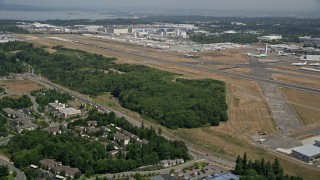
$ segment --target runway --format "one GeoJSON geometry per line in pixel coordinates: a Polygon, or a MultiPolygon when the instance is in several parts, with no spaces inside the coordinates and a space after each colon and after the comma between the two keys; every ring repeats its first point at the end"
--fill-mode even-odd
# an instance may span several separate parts
{"type": "Polygon", "coordinates": [[[206,67],[200,66],[196,64],[194,64],[183,62],[176,62],[172,61],[162,58],[158,58],[139,54],[135,52],[131,52],[125,51],[94,45],[88,43],[84,43],[79,41],[72,41],[72,43],[80,44],[85,46],[89,46],[93,48],[97,48],[109,51],[125,54],[142,58],[148,60],[158,62],[185,67],[206,72],[220,74],[226,76],[243,79],[252,81],[257,82],[261,82],[268,83],[276,85],[283,87],[290,88],[307,92],[313,93],[320,94],[320,89],[315,88],[296,84],[283,82],[270,79],[259,76],[260,77],[256,76],[239,73],[233,72],[228,72],[221,70],[213,69],[206,67]]]}

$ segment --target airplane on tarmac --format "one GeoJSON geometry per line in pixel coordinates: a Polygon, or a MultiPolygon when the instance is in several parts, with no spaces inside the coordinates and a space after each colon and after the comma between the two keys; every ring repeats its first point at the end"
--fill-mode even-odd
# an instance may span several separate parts
{"type": "Polygon", "coordinates": [[[306,60],[303,64],[302,62],[297,63],[293,63],[290,65],[297,66],[302,66],[307,65],[307,61],[306,60]]]}
{"type": "Polygon", "coordinates": [[[284,51],[278,51],[278,56],[288,56],[288,54],[283,52],[284,51]]]}
{"type": "Polygon", "coordinates": [[[269,56],[266,54],[257,54],[247,53],[248,56],[253,57],[260,58],[269,56]]]}
{"type": "Polygon", "coordinates": [[[258,143],[263,144],[266,140],[267,139],[261,138],[253,140],[256,142],[260,142],[258,143]]]}
{"type": "Polygon", "coordinates": [[[313,66],[320,66],[320,63],[311,63],[308,65],[313,66]]]}

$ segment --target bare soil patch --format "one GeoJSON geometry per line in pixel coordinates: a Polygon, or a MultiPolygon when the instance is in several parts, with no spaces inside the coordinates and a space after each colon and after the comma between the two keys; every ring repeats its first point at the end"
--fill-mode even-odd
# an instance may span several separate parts
{"type": "Polygon", "coordinates": [[[7,80],[5,81],[1,81],[1,83],[5,85],[8,89],[17,93],[25,94],[34,91],[38,90],[43,88],[44,87],[40,85],[31,81],[21,80],[7,80]]]}

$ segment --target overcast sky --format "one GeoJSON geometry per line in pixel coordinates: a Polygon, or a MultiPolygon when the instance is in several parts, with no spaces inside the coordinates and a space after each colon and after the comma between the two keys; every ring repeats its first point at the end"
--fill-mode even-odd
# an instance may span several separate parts
{"type": "Polygon", "coordinates": [[[191,9],[229,9],[248,10],[257,9],[266,10],[303,11],[313,11],[320,10],[320,0],[0,0],[0,3],[26,5],[52,7],[66,7],[70,8],[75,7],[80,8],[78,7],[85,8],[87,7],[92,8],[97,8],[101,9],[106,8],[120,7],[122,6],[129,7],[129,6],[145,8],[177,8],[181,9],[186,8],[191,9]]]}

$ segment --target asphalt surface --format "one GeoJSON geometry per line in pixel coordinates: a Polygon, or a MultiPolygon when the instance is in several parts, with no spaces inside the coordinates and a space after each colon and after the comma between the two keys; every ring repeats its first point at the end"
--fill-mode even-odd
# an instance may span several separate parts
{"type": "Polygon", "coordinates": [[[23,172],[14,166],[12,162],[7,161],[0,156],[0,164],[4,165],[8,165],[9,169],[12,171],[16,171],[17,174],[16,179],[17,180],[25,180],[26,178],[23,172]]]}

